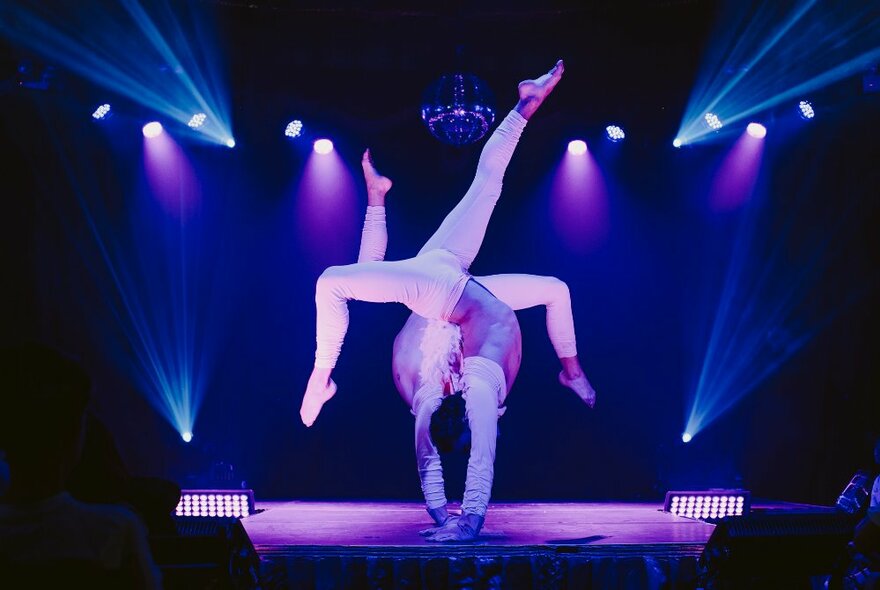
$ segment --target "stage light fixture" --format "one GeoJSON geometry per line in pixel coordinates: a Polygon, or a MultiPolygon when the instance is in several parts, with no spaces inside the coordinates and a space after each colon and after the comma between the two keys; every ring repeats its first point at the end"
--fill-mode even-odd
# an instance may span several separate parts
{"type": "Polygon", "coordinates": [[[673,147],[678,148],[680,148],[683,144],[683,142],[681,138],[676,137],[673,141],[672,143],[673,147]]]}
{"type": "Polygon", "coordinates": [[[705,114],[704,119],[709,128],[716,131],[722,128],[723,124],[720,119],[716,114],[710,112],[705,114]]]}
{"type": "Polygon", "coordinates": [[[616,143],[621,141],[625,139],[625,132],[620,126],[616,125],[608,125],[606,128],[606,135],[609,140],[616,143]]]}
{"type": "Polygon", "coordinates": [[[237,145],[234,139],[230,137],[226,140],[225,145],[229,148],[233,148],[237,145]]]}
{"type": "Polygon", "coordinates": [[[765,126],[759,123],[753,122],[748,124],[746,131],[752,137],[759,139],[763,138],[767,135],[767,130],[765,126]]]}
{"type": "Polygon", "coordinates": [[[805,120],[812,120],[815,116],[815,111],[811,102],[807,100],[801,100],[798,104],[798,112],[800,117],[805,120]]]}
{"type": "Polygon", "coordinates": [[[97,107],[91,115],[93,119],[98,120],[103,120],[108,118],[111,114],[111,105],[106,103],[97,107]]]}
{"type": "Polygon", "coordinates": [[[315,141],[313,145],[313,148],[315,152],[321,155],[326,155],[333,151],[334,147],[331,140],[322,138],[315,141]]]}
{"type": "Polygon", "coordinates": [[[187,124],[191,128],[196,129],[201,127],[205,123],[207,116],[205,113],[195,113],[191,118],[187,124]]]}
{"type": "Polygon", "coordinates": [[[582,140],[571,140],[568,145],[568,152],[573,155],[584,155],[587,151],[587,144],[582,140]]]}
{"type": "Polygon", "coordinates": [[[244,518],[255,512],[255,503],[253,489],[186,489],[181,491],[181,496],[175,511],[175,517],[221,517],[244,518]]]}
{"type": "Polygon", "coordinates": [[[152,121],[144,125],[142,129],[143,135],[147,138],[154,138],[161,134],[163,130],[162,124],[156,121],[152,121]]]}
{"type": "Polygon", "coordinates": [[[188,431],[184,431],[186,432],[181,433],[181,437],[184,442],[188,443],[192,441],[193,437],[193,433],[188,431]]]}
{"type": "Polygon", "coordinates": [[[688,432],[684,432],[681,437],[683,442],[685,443],[689,443],[692,439],[692,435],[688,432]]]}
{"type": "Polygon", "coordinates": [[[669,491],[666,495],[663,510],[677,516],[708,521],[716,521],[726,517],[747,515],[750,511],[751,503],[750,492],[745,490],[708,490],[706,491],[669,491]]]}
{"type": "Polygon", "coordinates": [[[303,123],[299,120],[291,120],[287,125],[284,133],[286,137],[291,138],[297,138],[302,135],[303,127],[303,123]]]}

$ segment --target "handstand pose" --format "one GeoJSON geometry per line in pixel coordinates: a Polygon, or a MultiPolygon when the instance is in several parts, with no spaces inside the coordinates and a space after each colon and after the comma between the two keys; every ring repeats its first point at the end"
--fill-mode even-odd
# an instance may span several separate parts
{"type": "Polygon", "coordinates": [[[503,175],[526,123],[561,78],[564,67],[560,60],[551,71],[537,79],[522,82],[519,86],[519,102],[502,122],[484,146],[473,183],[462,199],[414,258],[395,262],[373,261],[327,268],[316,284],[317,344],[315,365],[307,385],[300,412],[303,423],[311,427],[325,403],[336,393],[336,384],[330,379],[348,327],[347,300],[402,303],[424,318],[447,321],[459,325],[463,339],[461,376],[463,389],[468,392],[467,409],[469,422],[492,425],[472,432],[465,498],[455,534],[463,539],[475,537],[483,522],[488,500],[494,457],[498,401],[503,398],[518,369],[521,352],[521,335],[513,311],[470,277],[468,270],[479,250],[492,212],[501,192],[503,175]]]}
{"type": "MultiPolygon", "coordinates": [[[[452,396],[460,392],[461,334],[457,325],[439,320],[428,320],[414,313],[409,318],[395,339],[392,362],[395,385],[415,417],[415,447],[419,474],[428,512],[440,528],[424,530],[431,541],[462,540],[456,519],[448,514],[439,451],[448,452],[469,441],[470,432],[462,412],[463,401],[452,396]]],[[[559,375],[560,382],[571,389],[592,408],[595,402],[595,393],[585,376],[578,360],[570,296],[565,283],[553,277],[518,274],[472,277],[501,301],[516,310],[542,305],[547,306],[547,330],[563,368],[559,375]]],[[[388,238],[385,220],[385,196],[393,183],[376,171],[368,149],[362,161],[367,188],[368,200],[358,262],[384,259],[388,238]]],[[[503,404],[513,384],[511,379],[497,401],[498,411],[495,420],[504,412],[503,404]]],[[[493,426],[475,423],[472,429],[480,431],[493,426]]],[[[492,484],[492,473],[486,479],[473,482],[492,484]]]]}

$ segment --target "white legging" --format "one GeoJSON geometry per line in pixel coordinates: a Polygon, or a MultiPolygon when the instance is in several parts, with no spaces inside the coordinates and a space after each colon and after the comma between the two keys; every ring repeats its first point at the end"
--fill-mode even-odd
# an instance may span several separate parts
{"type": "MultiPolygon", "coordinates": [[[[499,274],[484,276],[473,276],[473,279],[485,287],[498,299],[516,311],[537,306],[546,306],[546,323],[548,335],[558,357],[565,358],[577,356],[576,338],[570,293],[567,284],[555,277],[524,274],[499,274]]],[[[364,220],[358,262],[380,261],[384,259],[388,241],[385,206],[368,206],[364,220]]],[[[441,338],[437,345],[445,345],[441,338]]]]}
{"type": "Polygon", "coordinates": [[[488,223],[501,192],[503,176],[527,120],[512,110],[496,129],[483,148],[474,181],[457,206],[453,209],[416,257],[400,261],[372,261],[328,268],[319,278],[316,287],[316,367],[334,368],[348,327],[347,300],[388,303],[395,302],[402,303],[419,315],[431,319],[449,319],[470,277],[467,272],[482,244],[488,223]]]}

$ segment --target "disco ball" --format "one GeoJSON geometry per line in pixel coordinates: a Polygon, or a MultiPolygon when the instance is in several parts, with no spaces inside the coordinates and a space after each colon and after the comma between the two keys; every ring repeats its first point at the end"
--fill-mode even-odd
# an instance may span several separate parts
{"type": "Polygon", "coordinates": [[[494,100],[487,84],[472,74],[455,73],[443,76],[433,83],[426,91],[421,111],[422,118],[430,131],[436,138],[445,143],[458,146],[476,142],[486,134],[495,119],[494,100]]]}

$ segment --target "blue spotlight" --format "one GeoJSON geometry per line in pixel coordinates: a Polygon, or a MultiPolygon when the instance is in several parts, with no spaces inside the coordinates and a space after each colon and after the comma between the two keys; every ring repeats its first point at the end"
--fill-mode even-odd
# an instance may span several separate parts
{"type": "Polygon", "coordinates": [[[812,120],[815,116],[815,112],[813,106],[811,102],[807,100],[801,100],[798,104],[798,112],[800,117],[805,120],[812,120]]]}
{"type": "Polygon", "coordinates": [[[682,435],[682,439],[683,443],[689,443],[692,439],[692,435],[688,432],[684,432],[682,435]]]}
{"type": "Polygon", "coordinates": [[[297,138],[302,135],[303,127],[303,123],[299,120],[291,120],[287,125],[284,133],[286,137],[291,138],[297,138]]]}
{"type": "Polygon", "coordinates": [[[763,138],[767,135],[767,130],[765,126],[759,123],[753,122],[748,124],[746,131],[752,137],[759,139],[763,138]]]}
{"type": "Polygon", "coordinates": [[[621,141],[625,139],[625,132],[620,126],[616,125],[608,125],[606,128],[606,135],[609,140],[616,143],[621,141]]]}
{"type": "Polygon", "coordinates": [[[720,119],[716,114],[709,112],[704,115],[704,119],[709,128],[716,131],[722,128],[723,124],[720,119]]]}
{"type": "Polygon", "coordinates": [[[328,139],[319,139],[314,142],[313,148],[315,152],[321,155],[326,155],[333,151],[334,147],[332,141],[328,139]]]}
{"type": "Polygon", "coordinates": [[[230,149],[235,147],[236,143],[234,139],[230,137],[226,140],[225,145],[230,149]]]}
{"type": "Polygon", "coordinates": [[[584,155],[587,151],[587,144],[582,140],[573,140],[569,142],[567,149],[569,153],[577,156],[584,155]]]}
{"type": "Polygon", "coordinates": [[[111,105],[106,103],[97,107],[91,115],[93,119],[98,120],[103,120],[108,118],[111,114],[111,105]]]}
{"type": "Polygon", "coordinates": [[[148,123],[144,125],[142,129],[143,135],[147,138],[152,138],[156,137],[162,133],[163,129],[162,124],[156,121],[148,123]]]}
{"type": "Polygon", "coordinates": [[[673,147],[678,148],[682,147],[683,143],[684,143],[682,139],[677,137],[672,142],[673,147]]]}
{"type": "Polygon", "coordinates": [[[180,434],[183,441],[187,443],[191,442],[193,438],[193,434],[189,431],[186,431],[180,434]]]}
{"type": "Polygon", "coordinates": [[[195,129],[199,128],[203,126],[206,120],[207,116],[205,113],[200,112],[193,115],[187,124],[191,128],[195,129]]]}

